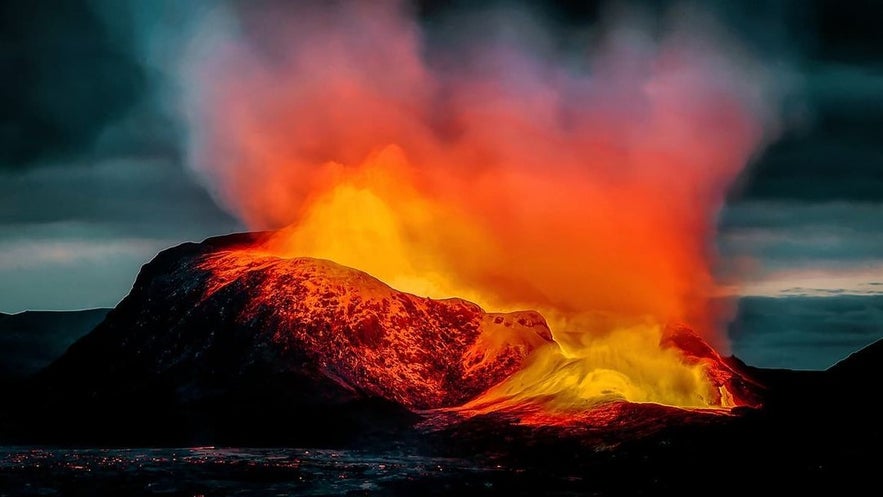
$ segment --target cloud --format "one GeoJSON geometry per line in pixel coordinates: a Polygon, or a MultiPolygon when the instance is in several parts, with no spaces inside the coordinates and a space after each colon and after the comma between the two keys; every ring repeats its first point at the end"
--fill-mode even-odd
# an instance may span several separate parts
{"type": "Polygon", "coordinates": [[[805,229],[840,227],[844,229],[876,231],[882,229],[878,221],[883,209],[883,204],[870,202],[827,201],[811,202],[783,199],[772,200],[747,200],[730,204],[721,214],[721,224],[724,229],[761,228],[775,229],[792,227],[805,229]]]}
{"type": "Polygon", "coordinates": [[[770,147],[743,178],[739,188],[733,189],[732,199],[765,200],[883,202],[883,150],[879,142],[879,130],[883,124],[883,66],[864,63],[822,62],[815,63],[800,74],[803,90],[792,106],[790,125],[782,138],[770,147]]]}
{"type": "Polygon", "coordinates": [[[3,297],[0,301],[0,312],[16,312],[29,309],[76,309],[114,306],[130,289],[140,266],[147,262],[157,251],[170,245],[169,241],[154,239],[129,239],[98,237],[86,239],[56,240],[51,238],[46,240],[20,239],[0,242],[0,293],[3,297]]]}
{"type": "Polygon", "coordinates": [[[3,111],[0,121],[0,169],[24,169],[37,162],[67,158],[89,150],[105,126],[123,115],[144,96],[148,85],[146,72],[127,50],[129,40],[111,36],[105,25],[85,0],[46,3],[23,0],[12,0],[3,2],[0,51],[4,77],[0,79],[0,101],[3,111]]]}
{"type": "Polygon", "coordinates": [[[160,250],[190,240],[197,240],[242,229],[238,223],[215,206],[205,191],[196,184],[181,165],[164,158],[136,157],[109,157],[95,162],[68,163],[62,166],[37,166],[0,175],[0,311],[15,312],[27,309],[70,309],[113,306],[128,292],[139,268],[160,250]]]}
{"type": "Polygon", "coordinates": [[[863,295],[867,296],[883,294],[883,286],[873,280],[883,275],[883,262],[876,265],[862,265],[856,268],[805,268],[763,273],[744,278],[736,284],[723,286],[722,295],[781,297],[786,296],[801,296],[806,297],[840,295],[863,295]]]}
{"type": "Polygon", "coordinates": [[[881,280],[883,273],[883,223],[883,203],[780,201],[760,201],[754,200],[727,205],[719,220],[720,229],[717,244],[721,257],[717,270],[718,278],[728,285],[727,292],[744,295],[763,295],[822,294],[836,292],[859,294],[879,293],[879,287],[869,283],[881,280]]]}
{"type": "Polygon", "coordinates": [[[181,165],[172,160],[161,158],[124,157],[68,163],[64,166],[33,167],[25,171],[0,173],[0,239],[19,232],[23,225],[46,224],[53,226],[66,226],[58,223],[89,223],[124,236],[193,237],[215,231],[224,232],[237,228],[237,223],[217,208],[204,190],[196,184],[181,165]]]}
{"type": "Polygon", "coordinates": [[[15,312],[29,308],[48,309],[65,309],[112,306],[128,292],[140,266],[162,249],[189,240],[197,240],[242,229],[238,223],[215,206],[206,192],[195,183],[181,165],[169,159],[124,156],[55,166],[34,166],[18,171],[0,172],[0,311],[15,312]]]}
{"type": "Polygon", "coordinates": [[[24,239],[0,241],[0,272],[15,269],[24,269],[49,266],[67,266],[89,262],[97,262],[107,258],[120,257],[140,258],[146,261],[159,250],[175,242],[169,240],[116,238],[109,240],[92,238],[64,240],[54,239],[42,240],[24,239]]]}

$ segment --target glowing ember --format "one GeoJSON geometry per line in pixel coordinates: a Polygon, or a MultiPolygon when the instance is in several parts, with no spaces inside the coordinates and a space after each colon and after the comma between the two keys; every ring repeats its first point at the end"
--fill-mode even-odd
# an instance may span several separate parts
{"type": "Polygon", "coordinates": [[[714,332],[717,316],[708,301],[715,292],[710,246],[715,216],[727,188],[764,139],[763,97],[753,67],[718,40],[677,29],[657,44],[627,27],[610,28],[590,71],[581,72],[544,58],[505,36],[458,51],[456,71],[441,72],[425,58],[417,25],[398,4],[356,2],[297,12],[271,10],[243,12],[242,33],[199,55],[193,82],[207,90],[191,110],[197,135],[196,166],[217,189],[222,200],[253,229],[282,228],[277,235],[237,257],[317,257],[361,269],[400,290],[432,298],[463,297],[491,310],[537,309],[547,319],[557,344],[539,348],[522,370],[463,407],[478,412],[531,403],[553,412],[578,412],[614,398],[689,407],[726,407],[744,402],[727,384],[729,377],[718,356],[687,354],[665,329],[670,323],[689,322],[707,342],[724,345],[714,332]]]}

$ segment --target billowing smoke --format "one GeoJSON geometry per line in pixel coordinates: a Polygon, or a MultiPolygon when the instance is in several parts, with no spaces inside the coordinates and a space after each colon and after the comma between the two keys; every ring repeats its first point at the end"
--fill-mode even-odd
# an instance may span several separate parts
{"type": "Polygon", "coordinates": [[[682,8],[658,25],[634,13],[611,10],[606,20],[562,42],[557,30],[524,11],[483,10],[435,20],[431,37],[407,3],[347,2],[246,3],[235,9],[215,9],[204,16],[180,64],[190,136],[190,160],[223,204],[253,229],[283,229],[264,249],[282,255],[314,255],[366,270],[395,287],[437,297],[459,295],[496,308],[527,306],[544,310],[557,330],[602,331],[624,321],[690,322],[710,337],[714,220],[728,187],[772,133],[776,109],[762,67],[702,13],[682,8]]]}

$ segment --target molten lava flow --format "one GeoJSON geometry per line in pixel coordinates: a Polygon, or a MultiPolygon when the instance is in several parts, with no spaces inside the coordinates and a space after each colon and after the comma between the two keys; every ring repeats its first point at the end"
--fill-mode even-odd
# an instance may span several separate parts
{"type": "Polygon", "coordinates": [[[609,26],[586,70],[577,70],[564,58],[545,57],[510,30],[468,41],[454,54],[422,43],[418,24],[400,4],[352,2],[289,12],[272,7],[238,12],[239,31],[211,50],[198,50],[190,83],[202,90],[189,111],[196,137],[193,155],[196,167],[213,184],[221,200],[252,228],[284,228],[253,251],[277,256],[326,258],[368,272],[400,290],[436,298],[459,296],[492,310],[536,309],[547,318],[558,345],[540,349],[522,371],[466,406],[479,411],[503,405],[532,402],[552,411],[572,412],[613,398],[694,407],[726,407],[737,401],[705,363],[665,344],[668,323],[689,322],[708,342],[723,345],[714,332],[717,318],[708,301],[714,293],[711,246],[715,217],[725,191],[763,141],[766,122],[764,93],[756,66],[708,31],[698,34],[675,25],[670,36],[654,42],[633,25],[609,26]]]}
{"type": "Polygon", "coordinates": [[[703,366],[686,366],[678,349],[660,349],[661,328],[649,324],[640,326],[619,329],[600,337],[592,337],[576,348],[566,348],[560,351],[548,349],[533,357],[533,362],[509,379],[468,404],[464,408],[499,409],[498,403],[509,405],[535,401],[554,411],[584,411],[598,404],[613,400],[627,400],[635,402],[648,402],[687,407],[727,406],[727,402],[708,380],[703,366]]]}

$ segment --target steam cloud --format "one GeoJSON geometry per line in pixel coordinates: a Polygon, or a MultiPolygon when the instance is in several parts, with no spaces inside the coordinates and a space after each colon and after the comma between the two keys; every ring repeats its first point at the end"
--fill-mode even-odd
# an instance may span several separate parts
{"type": "Polygon", "coordinates": [[[424,274],[448,283],[437,290],[473,289],[495,306],[529,305],[559,316],[566,327],[594,312],[592,326],[601,329],[606,316],[689,321],[709,335],[715,319],[706,302],[714,292],[712,245],[715,216],[731,183],[774,132],[777,109],[763,67],[724,35],[710,17],[681,8],[659,29],[635,13],[611,10],[606,21],[584,33],[585,42],[561,45],[559,34],[525,12],[483,10],[439,20],[430,37],[407,4],[396,2],[297,2],[295,6],[253,2],[235,9],[217,9],[203,19],[180,66],[191,139],[191,164],[225,206],[253,229],[287,228],[271,249],[290,254],[335,252],[341,243],[352,260],[338,260],[377,274],[396,287],[395,274],[424,274]],[[371,264],[378,251],[387,252],[384,264],[371,264]],[[343,184],[357,201],[347,204],[343,184]]]}

